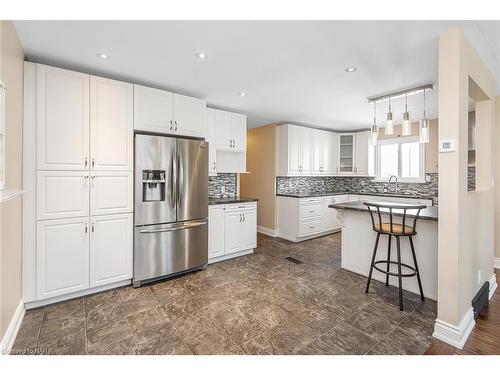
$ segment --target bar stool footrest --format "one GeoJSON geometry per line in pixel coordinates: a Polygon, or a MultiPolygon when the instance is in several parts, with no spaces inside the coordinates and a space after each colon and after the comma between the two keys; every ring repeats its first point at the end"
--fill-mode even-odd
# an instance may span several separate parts
{"type": "MultiPolygon", "coordinates": [[[[375,262],[374,261],[373,268],[378,271],[387,275],[394,276],[398,277],[400,275],[398,273],[390,272],[383,270],[376,266],[378,264],[383,264],[387,265],[388,263],[391,264],[398,265],[398,262],[394,261],[380,260],[375,262]]],[[[402,272],[401,277],[411,277],[417,275],[417,272],[415,268],[411,266],[401,262],[401,266],[406,268],[407,269],[412,271],[412,273],[403,273],[402,272]]]]}

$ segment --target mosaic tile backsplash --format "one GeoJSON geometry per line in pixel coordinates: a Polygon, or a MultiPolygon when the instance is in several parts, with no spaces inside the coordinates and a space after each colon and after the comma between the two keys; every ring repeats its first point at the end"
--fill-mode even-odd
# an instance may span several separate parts
{"type": "MultiPolygon", "coordinates": [[[[394,184],[389,184],[385,182],[376,182],[373,177],[276,177],[276,192],[279,194],[295,194],[304,195],[318,193],[341,192],[358,194],[369,193],[394,193],[394,184]]],[[[433,199],[434,206],[438,204],[438,173],[428,173],[425,178],[430,182],[420,183],[398,183],[399,190],[398,194],[422,198],[433,199]]]]}
{"type": "Polygon", "coordinates": [[[220,173],[216,176],[209,176],[208,191],[210,197],[217,197],[221,195],[221,187],[225,185],[225,194],[231,197],[236,196],[237,190],[237,173],[220,173]]]}

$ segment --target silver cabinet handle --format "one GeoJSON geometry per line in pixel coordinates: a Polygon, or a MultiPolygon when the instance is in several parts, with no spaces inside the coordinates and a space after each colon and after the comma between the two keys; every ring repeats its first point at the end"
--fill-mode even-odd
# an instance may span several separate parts
{"type": "Polygon", "coordinates": [[[88,232],[88,225],[89,224],[85,223],[85,234],[89,233],[88,232]]]}
{"type": "Polygon", "coordinates": [[[242,220],[242,214],[239,214],[240,219],[239,221],[241,224],[242,220]]]}
{"type": "Polygon", "coordinates": [[[177,131],[178,127],[176,119],[174,122],[175,126],[175,131],[177,131]]]}
{"type": "Polygon", "coordinates": [[[181,230],[193,228],[208,224],[207,223],[207,221],[202,221],[204,222],[200,222],[188,224],[184,224],[183,226],[171,227],[163,227],[155,229],[146,229],[140,230],[140,233],[151,233],[168,232],[181,230]]]}
{"type": "Polygon", "coordinates": [[[84,179],[88,179],[88,177],[90,176],[86,175],[82,177],[84,177],[84,179]]]}
{"type": "Polygon", "coordinates": [[[88,165],[88,158],[86,155],[84,161],[84,166],[87,167],[88,165]]]}
{"type": "Polygon", "coordinates": [[[246,218],[245,214],[243,214],[243,222],[245,222],[246,218]]]}
{"type": "Polygon", "coordinates": [[[93,175],[91,177],[92,179],[96,179],[94,178],[97,176],[93,175]]]}
{"type": "Polygon", "coordinates": [[[93,169],[95,165],[95,161],[93,156],[92,158],[92,167],[93,169]]]}
{"type": "Polygon", "coordinates": [[[170,131],[174,130],[173,129],[173,122],[174,121],[170,120],[170,131]]]}
{"type": "Polygon", "coordinates": [[[91,232],[93,233],[95,229],[95,223],[92,223],[91,226],[91,232]]]}

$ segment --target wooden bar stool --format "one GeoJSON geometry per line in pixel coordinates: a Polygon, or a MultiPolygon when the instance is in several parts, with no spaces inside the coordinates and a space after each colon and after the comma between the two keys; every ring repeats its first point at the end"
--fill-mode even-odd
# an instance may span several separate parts
{"type": "Polygon", "coordinates": [[[417,234],[416,229],[417,220],[421,210],[427,207],[424,205],[402,205],[386,203],[363,202],[368,209],[372,220],[373,229],[377,234],[369,274],[365,293],[368,293],[373,269],[386,274],[386,286],[389,286],[389,276],[397,276],[399,284],[399,300],[400,310],[403,311],[403,301],[402,278],[416,276],[420,292],[421,300],[425,300],[414,247],[412,237],[417,234]],[[414,267],[401,262],[400,237],[407,237],[409,241],[414,263],[414,267]],[[388,235],[388,251],[387,260],[381,260],[375,261],[380,235],[388,235]],[[396,237],[397,251],[397,261],[391,261],[391,241],[393,236],[396,237]],[[390,264],[397,264],[398,273],[390,272],[390,264]],[[402,216],[401,223],[394,222],[394,215],[402,216]],[[388,215],[389,222],[383,222],[382,217],[383,214],[388,215]],[[386,270],[377,267],[378,264],[386,264],[386,270]],[[403,267],[411,272],[406,273],[402,273],[402,267],[403,267]],[[409,212],[413,218],[406,217],[409,212]],[[407,219],[410,219],[410,225],[407,224],[407,219]]]}

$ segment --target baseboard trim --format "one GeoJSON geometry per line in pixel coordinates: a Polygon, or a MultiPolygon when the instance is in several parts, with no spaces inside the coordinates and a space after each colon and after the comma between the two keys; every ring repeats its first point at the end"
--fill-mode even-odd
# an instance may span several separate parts
{"type": "Polygon", "coordinates": [[[457,348],[462,349],[466,342],[471,332],[475,325],[474,315],[472,307],[466,312],[466,314],[458,326],[453,325],[438,319],[436,319],[434,327],[433,337],[442,341],[457,348]]]}
{"type": "Polygon", "coordinates": [[[120,287],[128,285],[131,285],[131,279],[127,279],[125,280],[119,281],[109,284],[76,292],[71,293],[59,296],[49,298],[41,300],[28,302],[25,303],[25,308],[29,310],[30,309],[48,305],[72,299],[87,295],[89,295],[120,287]]]}
{"type": "Polygon", "coordinates": [[[209,259],[208,260],[208,264],[216,263],[222,261],[242,256],[254,253],[254,249],[248,249],[242,251],[229,254],[209,259]]]}
{"type": "Polygon", "coordinates": [[[497,288],[497,284],[496,275],[494,272],[489,281],[489,299],[491,299],[497,288]]]}
{"type": "Polygon", "coordinates": [[[257,228],[257,232],[273,237],[277,237],[277,230],[262,226],[258,225],[257,228]]]}
{"type": "Polygon", "coordinates": [[[494,268],[499,269],[500,269],[500,258],[498,257],[494,257],[494,268]]]}
{"type": "Polygon", "coordinates": [[[12,348],[16,338],[25,314],[24,302],[21,300],[18,305],[8,326],[3,338],[2,339],[0,345],[0,354],[9,354],[12,348]]]}

